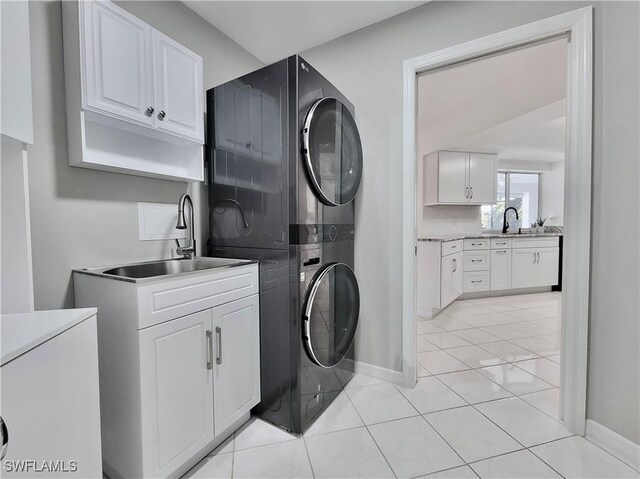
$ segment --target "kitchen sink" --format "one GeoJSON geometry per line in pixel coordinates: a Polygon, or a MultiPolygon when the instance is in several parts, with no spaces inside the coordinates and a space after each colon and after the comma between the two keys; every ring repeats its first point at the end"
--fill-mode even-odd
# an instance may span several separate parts
{"type": "Polygon", "coordinates": [[[181,274],[190,273],[217,268],[225,268],[247,264],[253,262],[249,260],[244,260],[221,258],[200,257],[191,259],[172,259],[117,266],[118,267],[95,268],[80,270],[75,270],[80,273],[112,277],[116,279],[135,282],[149,278],[153,278],[181,274]]]}

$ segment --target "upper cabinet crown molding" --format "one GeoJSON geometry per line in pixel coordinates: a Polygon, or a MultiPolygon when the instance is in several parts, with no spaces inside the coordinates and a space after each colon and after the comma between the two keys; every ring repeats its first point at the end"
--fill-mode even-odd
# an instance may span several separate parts
{"type": "Polygon", "coordinates": [[[424,181],[424,205],[472,205],[495,204],[497,199],[497,156],[492,154],[449,151],[436,151],[425,156],[424,181]]]}
{"type": "Polygon", "coordinates": [[[203,69],[202,58],[112,2],[105,0],[90,0],[78,2],[63,2],[64,53],[69,151],[69,161],[71,165],[138,175],[186,181],[203,181],[204,110],[203,69]]]}

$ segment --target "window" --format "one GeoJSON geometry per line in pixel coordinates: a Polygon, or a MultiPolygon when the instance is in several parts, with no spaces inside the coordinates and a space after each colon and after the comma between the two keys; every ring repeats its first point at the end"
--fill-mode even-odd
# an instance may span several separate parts
{"type": "MultiPolygon", "coordinates": [[[[482,206],[482,229],[498,230],[502,228],[503,215],[504,211],[507,207],[515,207],[518,212],[521,227],[528,228],[536,219],[538,215],[538,209],[539,173],[525,173],[499,172],[497,179],[497,202],[493,205],[486,205],[482,206]]],[[[515,225],[514,221],[510,220],[513,227],[515,225]]]]}

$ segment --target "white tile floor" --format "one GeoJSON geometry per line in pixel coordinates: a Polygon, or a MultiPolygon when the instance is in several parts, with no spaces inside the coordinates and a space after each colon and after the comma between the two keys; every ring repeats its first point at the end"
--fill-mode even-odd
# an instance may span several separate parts
{"type": "Polygon", "coordinates": [[[302,438],[296,438],[260,420],[253,419],[185,476],[191,478],[384,478],[388,477],[489,478],[578,478],[587,477],[638,478],[640,473],[583,438],[570,435],[557,420],[559,395],[559,293],[537,294],[455,302],[435,319],[418,322],[419,380],[415,389],[407,389],[357,374],[339,396],[302,438]]]}

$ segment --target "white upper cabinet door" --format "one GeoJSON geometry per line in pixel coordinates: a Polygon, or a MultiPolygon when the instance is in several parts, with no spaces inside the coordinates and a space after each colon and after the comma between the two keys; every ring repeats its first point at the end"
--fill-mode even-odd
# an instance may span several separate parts
{"type": "Polygon", "coordinates": [[[536,271],[536,282],[538,286],[546,286],[555,285],[558,283],[559,263],[559,248],[541,248],[537,250],[536,271]]]}
{"type": "Polygon", "coordinates": [[[204,103],[203,80],[203,63],[202,58],[160,32],[154,31],[155,44],[156,106],[157,129],[176,134],[204,143],[204,103]]]}
{"type": "Polygon", "coordinates": [[[84,45],[83,72],[84,76],[83,103],[86,108],[149,127],[154,127],[153,106],[153,64],[152,27],[110,2],[91,1],[79,2],[84,28],[84,35],[80,35],[84,45]]]}
{"type": "Polygon", "coordinates": [[[258,294],[223,305],[213,309],[214,340],[215,362],[214,387],[215,430],[216,436],[232,425],[260,401],[260,377],[259,304],[258,294]]]}
{"type": "Polygon", "coordinates": [[[144,468],[144,477],[167,477],[214,439],[213,422],[213,391],[211,342],[212,334],[210,309],[144,329],[139,334],[141,364],[140,369],[144,468]]]}
{"type": "Polygon", "coordinates": [[[473,204],[495,204],[497,200],[497,168],[495,155],[487,154],[470,153],[469,158],[469,202],[473,204]]]}
{"type": "Polygon", "coordinates": [[[439,152],[438,165],[438,203],[468,203],[467,174],[468,153],[460,152],[451,152],[444,151],[439,152]]]}

